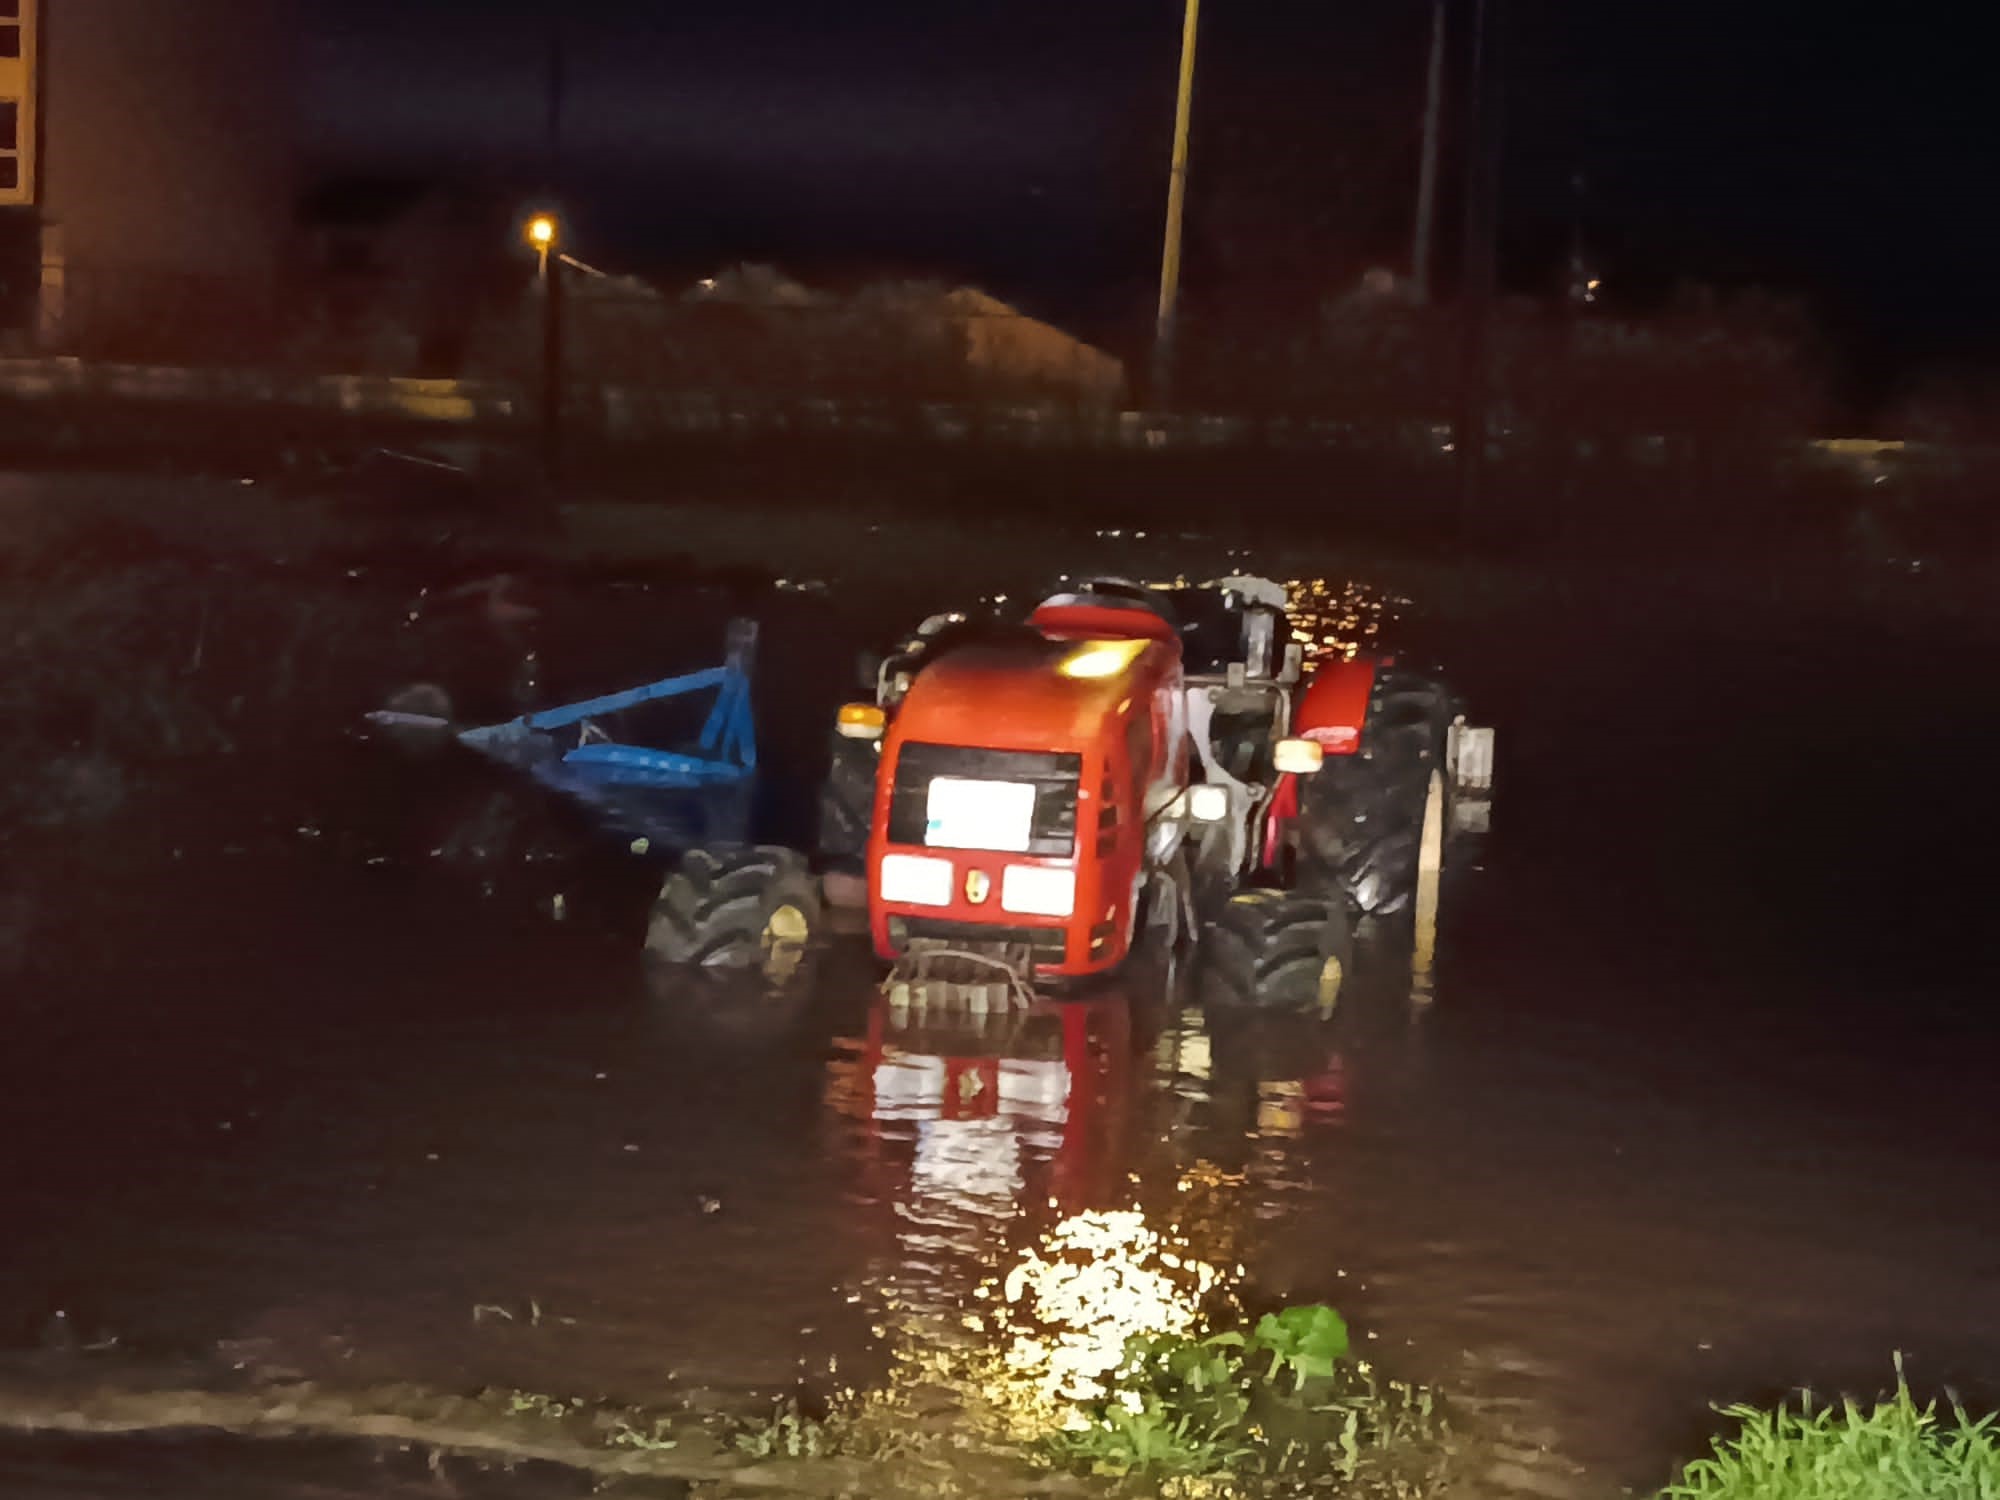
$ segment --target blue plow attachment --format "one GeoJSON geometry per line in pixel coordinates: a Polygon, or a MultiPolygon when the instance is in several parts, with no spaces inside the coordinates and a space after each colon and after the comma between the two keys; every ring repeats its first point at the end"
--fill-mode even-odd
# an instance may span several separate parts
{"type": "MultiPolygon", "coordinates": [[[[724,664],[567,705],[541,710],[498,724],[460,730],[455,738],[481,755],[530,776],[549,789],[581,805],[595,822],[666,853],[699,844],[747,842],[751,786],[757,763],[750,685],[757,638],[755,621],[731,620],[724,664]],[[716,696],[693,748],[671,748],[620,742],[600,722],[640,706],[711,690],[716,696]]],[[[440,725],[401,714],[377,713],[369,719],[385,726],[440,725]]]]}

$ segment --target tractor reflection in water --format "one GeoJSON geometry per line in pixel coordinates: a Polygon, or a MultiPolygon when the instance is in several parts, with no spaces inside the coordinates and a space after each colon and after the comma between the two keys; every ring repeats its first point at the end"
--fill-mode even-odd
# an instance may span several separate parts
{"type": "Polygon", "coordinates": [[[1123,992],[977,1015],[892,1005],[885,995],[872,1006],[864,1033],[845,1044],[833,1067],[829,1101],[859,1127],[853,1140],[870,1197],[894,1213],[894,1248],[869,1279],[894,1367],[884,1399],[895,1403],[940,1390],[981,1435],[999,1442],[1026,1440],[1067,1426],[1136,1333],[1186,1330],[1200,1320],[1205,1299],[1224,1279],[1175,1236],[1132,1207],[1125,1171],[1137,1156],[1133,1135],[1147,1040],[1134,1032],[1145,1013],[1123,992]]]}
{"type": "Polygon", "coordinates": [[[1307,1017],[1217,1013],[1218,1030],[1176,983],[1167,995],[1133,989],[975,1016],[874,1001],[862,1033],[838,1045],[826,1097],[848,1121],[867,1199],[887,1210],[892,1239],[857,1293],[872,1305],[891,1363],[889,1380],[862,1399],[877,1412],[922,1413],[1002,1445],[1077,1427],[1136,1337],[1191,1333],[1240,1317],[1245,1258],[1302,1181],[1301,1138],[1343,1117],[1347,1082],[1334,1028],[1307,1017]]]}

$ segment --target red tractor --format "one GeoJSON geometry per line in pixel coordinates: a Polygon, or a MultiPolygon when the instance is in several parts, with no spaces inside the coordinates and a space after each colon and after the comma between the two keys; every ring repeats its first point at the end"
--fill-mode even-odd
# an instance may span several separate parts
{"type": "Polygon", "coordinates": [[[876,952],[922,978],[933,959],[998,966],[1017,988],[1102,974],[1122,965],[1149,932],[1171,941],[1196,930],[1220,989],[1244,1005],[1329,1008],[1353,959],[1354,917],[1396,912],[1442,858],[1453,792],[1490,786],[1491,732],[1467,729],[1448,690],[1381,657],[1324,661],[1308,675],[1286,618],[1283,588],[1264,579],[1231,578],[1209,588],[1163,590],[1113,579],[1077,583],[1012,622],[935,616],[878,669],[874,700],[842,707],[821,815],[821,858],[864,875],[876,952]]]}

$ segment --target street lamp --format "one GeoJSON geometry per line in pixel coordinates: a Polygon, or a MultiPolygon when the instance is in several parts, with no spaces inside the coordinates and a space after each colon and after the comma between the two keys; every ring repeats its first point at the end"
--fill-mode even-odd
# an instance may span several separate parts
{"type": "Polygon", "coordinates": [[[540,211],[529,218],[526,227],[527,242],[537,250],[542,291],[543,333],[542,370],[542,433],[544,478],[553,488],[559,473],[561,444],[563,347],[562,343],[563,257],[560,252],[561,226],[556,214],[540,211]]]}

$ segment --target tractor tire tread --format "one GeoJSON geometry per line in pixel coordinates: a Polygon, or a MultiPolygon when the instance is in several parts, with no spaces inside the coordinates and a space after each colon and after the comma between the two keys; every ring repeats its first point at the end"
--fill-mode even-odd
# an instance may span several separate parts
{"type": "Polygon", "coordinates": [[[792,850],[770,846],[748,846],[731,849],[696,848],[689,851],[663,885],[649,921],[646,942],[647,953],[665,963],[711,969],[746,969],[756,967],[765,957],[764,936],[775,912],[791,906],[803,917],[809,935],[818,931],[821,918],[818,887],[803,858],[792,850]]]}
{"type": "Polygon", "coordinates": [[[1295,1011],[1318,1008],[1322,1004],[1321,980],[1329,959],[1338,958],[1345,971],[1352,967],[1352,938],[1345,901],[1307,894],[1259,889],[1239,892],[1223,903],[1205,937],[1206,963],[1219,999],[1234,1007],[1295,1011]]]}
{"type": "Polygon", "coordinates": [[[1302,788],[1298,866],[1300,888],[1324,894],[1340,893],[1364,916],[1388,915],[1406,908],[1414,893],[1430,776],[1442,768],[1445,739],[1454,709],[1451,694],[1440,684],[1398,672],[1379,687],[1355,755],[1329,758],[1302,788]]]}

